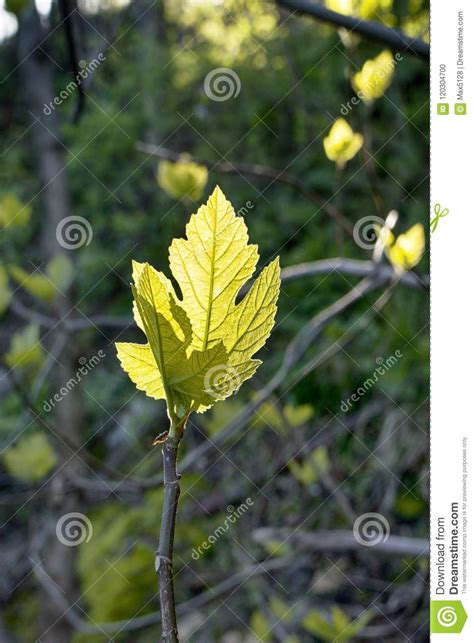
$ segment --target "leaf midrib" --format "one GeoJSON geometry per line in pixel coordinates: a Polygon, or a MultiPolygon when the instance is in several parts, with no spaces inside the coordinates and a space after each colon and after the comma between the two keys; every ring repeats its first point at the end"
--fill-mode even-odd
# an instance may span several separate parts
{"type": "Polygon", "coordinates": [[[212,239],[213,240],[212,247],[211,260],[210,279],[207,310],[203,341],[203,350],[207,349],[212,311],[212,307],[214,299],[213,296],[215,273],[215,266],[216,242],[217,214],[218,204],[216,199],[216,206],[214,210],[213,232],[212,239]]]}

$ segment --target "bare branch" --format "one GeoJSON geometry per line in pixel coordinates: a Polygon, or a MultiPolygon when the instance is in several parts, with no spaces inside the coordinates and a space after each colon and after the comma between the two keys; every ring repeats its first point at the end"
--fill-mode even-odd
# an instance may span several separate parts
{"type": "Polygon", "coordinates": [[[386,539],[370,546],[361,545],[355,538],[352,531],[342,530],[337,530],[313,532],[283,528],[262,527],[253,532],[253,538],[257,543],[262,544],[269,542],[291,542],[303,549],[318,553],[336,553],[363,552],[383,554],[394,556],[420,556],[427,557],[429,553],[429,543],[427,539],[391,535],[386,539]]]}
{"type": "MultiPolygon", "coordinates": [[[[154,612],[143,616],[120,621],[100,623],[93,624],[88,622],[73,605],[69,605],[66,599],[57,586],[44,569],[39,559],[32,559],[35,575],[39,583],[50,597],[64,613],[64,617],[81,633],[99,634],[135,631],[161,622],[161,612],[154,612]]],[[[249,578],[266,573],[273,572],[286,568],[292,561],[287,558],[279,558],[249,566],[229,577],[207,591],[201,593],[189,600],[180,604],[177,608],[177,615],[181,616],[192,611],[203,607],[231,591],[249,578]]]]}
{"type": "MultiPolygon", "coordinates": [[[[313,190],[307,187],[305,183],[298,178],[284,171],[279,170],[260,165],[235,162],[222,162],[214,163],[193,157],[193,161],[205,166],[214,171],[225,174],[241,174],[254,176],[264,178],[269,178],[280,183],[285,184],[295,189],[309,200],[314,203],[341,226],[349,236],[352,236],[352,224],[338,208],[330,203],[326,198],[313,190]]],[[[182,159],[182,155],[166,148],[141,142],[137,142],[136,148],[140,151],[166,160],[177,161],[182,159]]]]}
{"type": "Polygon", "coordinates": [[[383,44],[395,51],[415,55],[429,61],[430,53],[430,46],[420,38],[413,38],[399,30],[384,25],[378,22],[360,19],[333,11],[321,4],[317,4],[309,0],[276,0],[277,4],[293,12],[312,17],[322,22],[345,28],[366,38],[383,44]]]}
{"type": "MultiPolygon", "coordinates": [[[[429,276],[419,276],[412,272],[408,272],[399,277],[389,265],[376,266],[373,261],[349,259],[337,257],[288,266],[281,271],[281,282],[290,281],[315,275],[322,275],[334,272],[349,276],[365,277],[377,273],[379,278],[388,283],[396,278],[403,285],[415,288],[428,288],[429,282],[429,276]]],[[[90,315],[92,316],[73,319],[69,318],[64,320],[62,328],[68,332],[78,331],[88,329],[92,326],[124,329],[132,323],[132,317],[116,317],[104,315],[90,315]]],[[[53,328],[58,322],[53,318],[39,313],[26,306],[16,298],[10,302],[10,309],[18,316],[26,320],[35,322],[46,328],[53,328]]]]}

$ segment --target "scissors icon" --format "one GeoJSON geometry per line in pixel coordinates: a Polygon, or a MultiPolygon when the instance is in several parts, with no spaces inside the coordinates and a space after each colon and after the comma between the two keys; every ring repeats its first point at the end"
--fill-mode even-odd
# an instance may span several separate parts
{"type": "Polygon", "coordinates": [[[439,203],[435,204],[434,209],[435,216],[430,222],[430,227],[432,232],[433,232],[437,229],[438,223],[441,218],[446,217],[449,213],[449,209],[445,208],[441,210],[441,206],[439,203]]]}

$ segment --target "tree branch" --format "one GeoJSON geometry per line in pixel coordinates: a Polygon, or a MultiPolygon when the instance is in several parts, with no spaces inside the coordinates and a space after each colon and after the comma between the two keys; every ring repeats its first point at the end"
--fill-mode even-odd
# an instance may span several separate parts
{"type": "MultiPolygon", "coordinates": [[[[314,203],[342,227],[347,234],[352,237],[353,231],[353,227],[351,223],[337,207],[329,203],[327,199],[318,193],[306,186],[305,183],[298,178],[284,171],[260,165],[235,162],[222,162],[214,163],[193,157],[193,161],[222,174],[242,174],[254,176],[262,178],[269,178],[280,183],[285,184],[293,188],[299,192],[309,200],[314,203]]],[[[182,159],[182,154],[173,151],[163,147],[140,142],[136,145],[137,150],[166,160],[170,160],[175,162],[182,159]]]]}
{"type": "Polygon", "coordinates": [[[333,319],[380,285],[380,280],[367,277],[359,282],[355,287],[331,305],[313,317],[295,336],[287,347],[280,367],[265,387],[261,389],[255,398],[231,421],[227,427],[211,440],[204,442],[185,457],[181,464],[181,469],[186,470],[198,460],[206,455],[212,449],[224,442],[242,428],[246,423],[252,419],[258,409],[270,398],[273,393],[286,379],[292,367],[296,365],[308,346],[315,340],[327,323],[333,319]]]}
{"type": "MultiPolygon", "coordinates": [[[[79,77],[79,73],[80,71],[73,25],[73,16],[77,8],[71,9],[69,0],[59,0],[59,6],[66,38],[66,42],[70,63],[75,79],[79,77]]],[[[82,112],[85,102],[85,94],[81,83],[76,83],[78,94],[78,98],[72,120],[73,123],[77,123],[82,112]]]]}
{"type": "MultiPolygon", "coordinates": [[[[413,272],[407,272],[398,277],[390,265],[375,266],[374,262],[369,260],[359,260],[336,257],[326,259],[303,263],[283,268],[281,274],[282,282],[290,281],[311,276],[328,274],[335,272],[349,276],[365,277],[377,272],[378,276],[387,283],[395,278],[403,285],[414,288],[429,288],[429,275],[418,276],[413,272]]],[[[68,332],[74,332],[90,328],[91,326],[124,329],[132,323],[132,317],[116,317],[104,315],[92,315],[85,318],[68,318],[64,320],[63,329],[68,332]]],[[[46,328],[53,328],[58,322],[54,318],[38,313],[15,298],[11,300],[10,308],[16,315],[26,320],[32,321],[46,328]]]]}
{"type": "Polygon", "coordinates": [[[173,552],[175,528],[178,503],[180,493],[179,482],[179,476],[177,472],[177,455],[181,436],[179,432],[176,437],[168,437],[163,447],[164,495],[158,552],[155,559],[155,568],[158,576],[162,626],[162,638],[165,643],[175,643],[179,642],[176,614],[173,580],[173,552]]]}
{"type": "MultiPolygon", "coordinates": [[[[50,597],[64,613],[64,617],[81,633],[92,634],[117,633],[135,631],[157,624],[161,623],[161,613],[157,611],[146,615],[114,622],[92,623],[88,622],[74,605],[69,605],[66,598],[46,572],[39,557],[31,558],[36,579],[50,597]]],[[[208,590],[197,595],[177,607],[176,613],[180,616],[201,608],[229,592],[242,583],[252,577],[266,573],[278,571],[290,565],[292,561],[288,558],[279,558],[272,560],[264,561],[247,567],[227,578],[208,590]]]]}
{"type": "Polygon", "coordinates": [[[262,527],[253,532],[253,538],[257,543],[262,544],[269,542],[293,542],[297,547],[317,553],[336,553],[365,552],[383,554],[394,556],[422,556],[427,557],[429,553],[429,543],[427,539],[391,535],[386,539],[368,546],[363,546],[356,540],[352,531],[344,530],[336,530],[313,532],[283,528],[262,527]]]}
{"type": "Polygon", "coordinates": [[[278,5],[296,13],[309,16],[323,22],[347,29],[348,31],[356,33],[366,38],[383,44],[395,51],[415,55],[429,61],[431,47],[420,38],[413,38],[399,30],[388,27],[378,22],[360,19],[333,11],[321,4],[317,4],[309,0],[276,0],[278,5]]]}

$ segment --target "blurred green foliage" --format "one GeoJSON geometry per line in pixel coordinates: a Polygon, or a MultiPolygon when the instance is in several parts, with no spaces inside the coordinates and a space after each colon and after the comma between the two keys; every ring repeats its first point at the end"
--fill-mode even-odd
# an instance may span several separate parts
{"type": "MultiPolygon", "coordinates": [[[[166,0],[162,18],[152,10],[145,21],[135,21],[139,14],[126,13],[104,63],[94,74],[79,123],[70,123],[77,96],[73,93],[57,110],[62,125],[73,212],[91,223],[94,241],[70,254],[45,261],[40,244],[45,216],[40,198],[41,185],[29,142],[29,115],[24,108],[17,72],[0,86],[0,126],[7,131],[7,151],[0,159],[0,182],[9,189],[0,198],[0,355],[26,387],[46,359],[37,324],[21,323],[8,307],[12,292],[30,310],[49,315],[56,292],[74,284],[75,315],[129,316],[131,260],[147,261],[164,271],[171,238],[182,235],[185,222],[218,183],[237,209],[250,202],[244,218],[251,238],[259,244],[262,266],[279,253],[283,267],[336,256],[366,260],[369,255],[322,210],[287,184],[239,172],[219,173],[214,163],[252,163],[286,171],[338,207],[353,226],[362,216],[379,216],[373,192],[382,198],[382,213],[399,210],[395,237],[427,218],[428,68],[426,62],[404,54],[384,94],[369,104],[350,105],[353,75],[384,48],[307,19],[280,13],[271,1],[231,0],[221,3],[166,0]],[[338,168],[324,153],[323,140],[342,112],[353,131],[362,133],[365,147],[346,166],[338,168]],[[229,67],[239,76],[240,94],[223,102],[212,100],[203,89],[206,75],[217,67],[229,67]],[[209,163],[209,172],[187,158],[172,166],[161,160],[157,183],[157,159],[137,150],[137,141],[152,142],[209,163]],[[161,20],[162,37],[152,37],[145,22],[161,20]]],[[[352,528],[319,483],[322,471],[330,471],[357,515],[381,504],[387,491],[394,501],[384,509],[395,534],[426,536],[428,491],[423,429],[427,426],[428,308],[426,291],[399,285],[379,314],[370,311],[381,292],[376,292],[327,325],[304,359],[325,355],[335,344],[342,348],[321,367],[279,391],[204,470],[183,476],[176,547],[177,600],[183,603],[235,573],[242,566],[267,556],[300,558],[282,578],[287,597],[276,584],[265,600],[266,580],[257,576],[226,598],[230,610],[212,603],[204,608],[205,623],[190,634],[189,641],[219,641],[227,630],[237,631],[242,643],[249,634],[246,623],[265,641],[283,614],[281,602],[300,605],[286,623],[287,641],[350,640],[378,615],[366,609],[378,594],[365,588],[358,593],[340,574],[327,592],[307,592],[314,570],[327,564],[325,557],[299,557],[291,542],[254,543],[251,532],[261,525],[294,528],[304,521],[305,531],[352,528]],[[377,368],[376,358],[392,355],[398,348],[404,356],[344,417],[334,421],[342,403],[377,368]],[[237,505],[250,496],[255,505],[196,562],[190,553],[223,523],[229,504],[237,505]],[[356,604],[365,612],[354,620],[345,606],[356,604]],[[344,343],[362,320],[369,321],[348,344],[344,343]]],[[[133,497],[101,494],[85,510],[94,527],[92,538],[78,547],[77,569],[82,609],[97,622],[130,618],[156,611],[156,579],[153,567],[162,494],[160,488],[133,497]]],[[[159,448],[149,447],[166,422],[163,406],[143,398],[123,374],[112,350],[112,341],[141,341],[139,331],[92,328],[72,335],[77,355],[89,355],[104,347],[107,357],[83,379],[84,436],[92,455],[117,471],[117,477],[148,478],[161,472],[159,448]]],[[[358,279],[336,272],[284,282],[276,326],[255,383],[243,386],[238,398],[217,404],[208,417],[192,419],[183,441],[183,457],[226,426],[277,370],[289,341],[312,317],[346,293],[358,279]]],[[[52,440],[37,432],[13,443],[3,460],[13,493],[51,473],[56,461],[52,440]]],[[[419,34],[426,28],[428,2],[411,0],[400,3],[345,3],[349,10],[419,34]]],[[[35,640],[39,590],[30,577],[11,596],[6,621],[21,640],[35,640]]],[[[402,561],[367,558],[362,563],[349,559],[350,567],[395,586],[427,571],[419,560],[407,571],[402,561]]],[[[24,402],[13,388],[5,391],[0,402],[2,440],[8,445],[26,420],[24,402]]],[[[9,524],[8,529],[23,536],[37,509],[32,501],[9,524]]],[[[0,71],[5,78],[15,65],[14,40],[1,43],[0,71]]],[[[58,29],[48,38],[48,49],[59,62],[67,60],[63,33],[58,29]]],[[[87,15],[101,33],[114,26],[115,10],[87,15]]],[[[114,636],[115,641],[156,641],[156,628],[114,636]]],[[[66,87],[71,75],[54,67],[55,92],[66,87]]],[[[93,51],[107,44],[91,31],[81,45],[93,51]]],[[[47,377],[38,395],[39,405],[57,391],[47,377]]],[[[102,635],[76,635],[77,643],[107,641],[102,635]]],[[[415,270],[421,276],[429,267],[425,252],[415,270]]],[[[422,628],[423,610],[412,617],[422,628]]]]}

